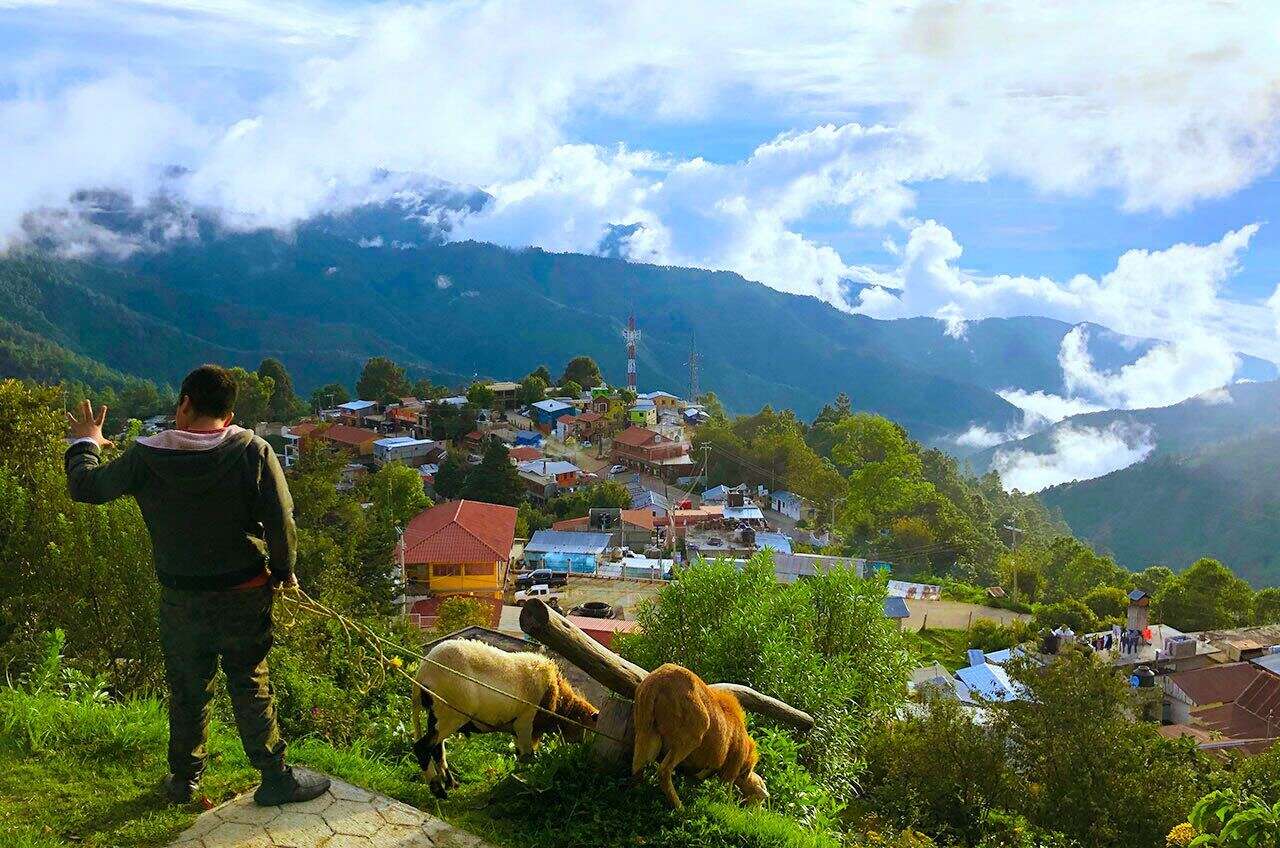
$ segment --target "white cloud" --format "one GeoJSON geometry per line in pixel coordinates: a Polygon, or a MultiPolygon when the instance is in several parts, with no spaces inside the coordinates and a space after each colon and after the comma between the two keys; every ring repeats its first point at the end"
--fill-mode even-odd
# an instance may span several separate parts
{"type": "MultiPolygon", "coordinates": [[[[1032,314],[1096,321],[1132,334],[1171,338],[1190,326],[1251,352],[1280,357],[1273,310],[1222,300],[1221,291],[1257,226],[1245,226],[1214,244],[1125,253],[1108,275],[1067,280],[969,274],[957,265],[962,248],[945,225],[915,219],[916,186],[935,180],[1020,179],[1050,194],[1115,193],[1124,209],[1171,211],[1234,192],[1275,168],[1279,147],[1280,7],[1177,4],[914,2],[854,5],[804,0],[756,2],[748,15],[728,2],[615,4],[537,0],[452,0],[364,5],[243,0],[10,2],[0,7],[0,26],[12,31],[0,70],[0,242],[13,235],[21,213],[85,186],[124,186],[142,198],[170,162],[191,166],[180,188],[191,201],[224,209],[232,225],[287,227],[306,215],[379,197],[378,169],[424,174],[453,184],[482,186],[496,198],[490,208],[461,222],[456,234],[565,250],[594,250],[611,224],[641,224],[626,243],[633,259],[736,270],[770,285],[878,316],[941,316],[956,335],[972,317],[1032,314]],[[677,127],[740,117],[746,109],[797,128],[762,142],[739,162],[680,160],[643,150],[580,143],[574,128],[624,114],[677,127]],[[908,230],[898,269],[888,272],[852,264],[802,226],[815,213],[843,218],[853,230],[899,224],[908,230]],[[899,286],[901,299],[876,290],[850,304],[844,280],[899,286]]],[[[1123,374],[1125,397],[1164,397],[1152,374],[1123,374]]],[[[1090,387],[1122,392],[1104,380],[1088,378],[1090,387]]]]}
{"type": "Polygon", "coordinates": [[[1104,405],[1115,408],[1140,408],[1166,406],[1230,382],[1239,364],[1239,358],[1224,341],[1190,329],[1176,342],[1157,345],[1134,362],[1113,372],[1102,372],[1095,368],[1087,347],[1087,329],[1078,325],[1063,338],[1059,354],[1065,383],[1070,393],[1091,398],[1104,405]]]}
{"type": "Polygon", "coordinates": [[[1074,397],[1065,397],[1040,390],[1029,392],[1019,389],[1007,389],[996,392],[1005,400],[1019,407],[1032,425],[1029,433],[1068,417],[1102,410],[1107,407],[1074,397]]]}
{"type": "Polygon", "coordinates": [[[1219,387],[1203,392],[1195,396],[1196,400],[1205,405],[1211,406],[1222,405],[1228,405],[1234,403],[1234,398],[1228,388],[1224,386],[1219,387]]]}
{"type": "Polygon", "coordinates": [[[1031,493],[1061,483],[1095,478],[1139,462],[1151,453],[1155,446],[1148,429],[1116,422],[1104,428],[1065,426],[1052,431],[1052,452],[1040,454],[1021,449],[996,451],[991,465],[999,474],[1006,488],[1031,493]]]}

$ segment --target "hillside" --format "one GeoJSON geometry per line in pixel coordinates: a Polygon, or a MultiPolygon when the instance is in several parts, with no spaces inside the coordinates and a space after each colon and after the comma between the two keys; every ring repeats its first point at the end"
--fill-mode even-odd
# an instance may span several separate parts
{"type": "Polygon", "coordinates": [[[1071,416],[1040,432],[981,451],[967,459],[979,474],[991,470],[996,454],[1018,450],[1036,454],[1053,453],[1055,436],[1064,430],[1075,429],[1104,430],[1114,426],[1137,437],[1144,434],[1154,446],[1151,458],[1189,452],[1272,424],[1280,413],[1280,381],[1236,384],[1165,407],[1130,410],[1110,410],[1071,416]]]}
{"type": "Polygon", "coordinates": [[[1280,477],[1280,429],[1268,429],[1208,446],[1187,455],[1162,454],[1099,478],[1052,487],[1040,493],[1048,508],[1059,510],[1074,534],[1135,571],[1155,562],[1179,570],[1203,556],[1218,558],[1256,586],[1280,584],[1280,495],[1274,482],[1280,477]]]}
{"type": "MultiPolygon", "coordinates": [[[[234,232],[190,212],[189,238],[144,245],[127,259],[55,259],[56,239],[35,239],[44,249],[0,256],[0,314],[21,328],[116,370],[172,384],[198,359],[254,366],[267,354],[282,359],[303,389],[332,380],[352,383],[366,357],[387,354],[417,375],[452,385],[480,376],[509,377],[586,352],[600,363],[608,379],[621,382],[626,369],[619,331],[633,309],[643,335],[639,349],[640,379],[645,388],[686,391],[690,344],[697,343],[703,389],[715,391],[731,410],[753,410],[768,403],[809,417],[843,390],[858,408],[887,415],[934,444],[977,423],[1001,431],[1021,420],[1021,412],[994,393],[1006,387],[1062,392],[1056,349],[1071,325],[1042,318],[992,319],[969,323],[962,338],[947,335],[945,323],[931,319],[881,321],[844,313],[817,299],[786,294],[730,273],[653,266],[600,257],[507,249],[480,243],[445,243],[438,228],[423,227],[423,208],[396,202],[317,219],[284,236],[272,231],[234,232]]],[[[116,227],[119,238],[135,240],[156,229],[146,216],[176,215],[172,208],[131,207],[125,198],[93,196],[94,227],[116,227]]],[[[1110,369],[1134,360],[1150,343],[1098,330],[1091,334],[1091,352],[1100,367],[1110,369]]],[[[480,202],[466,194],[452,204],[480,202]]]]}

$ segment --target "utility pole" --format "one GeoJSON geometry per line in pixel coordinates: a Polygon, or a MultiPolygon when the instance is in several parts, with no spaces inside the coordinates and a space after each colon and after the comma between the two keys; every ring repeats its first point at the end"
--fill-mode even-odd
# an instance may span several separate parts
{"type": "Polygon", "coordinates": [[[708,443],[702,446],[704,465],[704,485],[708,490],[710,487],[710,478],[709,453],[712,446],[708,443]]]}
{"type": "MultiPolygon", "coordinates": [[[[1003,525],[1003,529],[1008,530],[1011,534],[1011,552],[1016,554],[1019,534],[1025,533],[1022,529],[1011,523],[1003,525]]],[[[1018,579],[1020,571],[1020,566],[1015,557],[1013,564],[1012,587],[1011,585],[1013,600],[1016,602],[1018,598],[1018,579]]]]}

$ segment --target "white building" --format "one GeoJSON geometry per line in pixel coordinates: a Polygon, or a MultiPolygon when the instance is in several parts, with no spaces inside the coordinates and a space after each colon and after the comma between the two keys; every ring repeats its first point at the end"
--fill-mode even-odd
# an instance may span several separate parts
{"type": "Polygon", "coordinates": [[[437,441],[426,439],[417,439],[407,436],[397,436],[375,440],[373,447],[373,454],[376,461],[383,464],[398,460],[411,465],[418,465],[442,445],[437,441]]]}

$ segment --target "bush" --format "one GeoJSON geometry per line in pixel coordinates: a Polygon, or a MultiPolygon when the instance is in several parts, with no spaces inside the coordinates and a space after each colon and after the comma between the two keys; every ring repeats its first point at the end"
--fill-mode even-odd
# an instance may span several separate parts
{"type": "Polygon", "coordinates": [[[1099,620],[1117,618],[1123,618],[1126,614],[1128,603],[1128,595],[1124,590],[1116,587],[1106,586],[1093,589],[1083,597],[1083,602],[1094,614],[1099,620]]]}
{"type": "Polygon", "coordinates": [[[975,621],[969,631],[968,647],[980,649],[985,653],[1011,648],[1034,639],[1034,632],[1028,624],[1016,619],[1006,625],[984,618],[975,621]]]}

